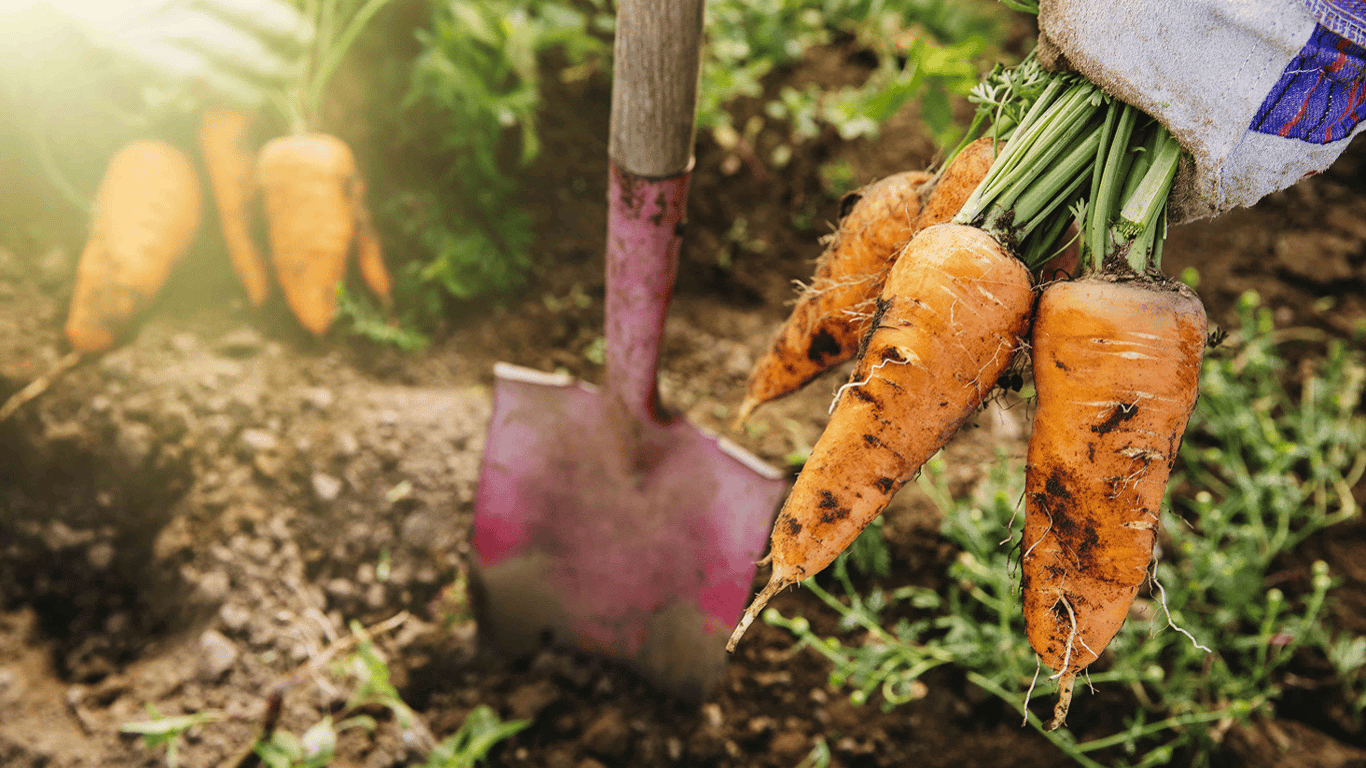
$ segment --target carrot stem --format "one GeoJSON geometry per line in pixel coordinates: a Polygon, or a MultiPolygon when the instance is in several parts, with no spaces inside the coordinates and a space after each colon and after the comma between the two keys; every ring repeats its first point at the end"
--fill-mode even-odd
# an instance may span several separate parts
{"type": "Polygon", "coordinates": [[[1123,204],[1116,227],[1119,232],[1132,236],[1155,222],[1157,216],[1168,197],[1179,161],[1181,150],[1180,145],[1165,127],[1159,127],[1158,148],[1150,166],[1133,193],[1123,204]]]}
{"type": "Polygon", "coordinates": [[[999,237],[1016,242],[1040,222],[1031,220],[1050,210],[1048,202],[1062,196],[1073,178],[1095,156],[1098,137],[1093,118],[1106,99],[1095,86],[1084,80],[1068,76],[1055,78],[1026,115],[1005,150],[954,220],[958,223],[986,222],[985,227],[999,237]],[[1049,91],[1066,87],[1055,99],[1049,96],[1049,91]],[[1022,212],[1020,202],[1027,202],[1022,212]]]}
{"type": "Polygon", "coordinates": [[[1019,65],[1008,69],[999,64],[970,92],[968,100],[977,105],[973,121],[959,143],[945,159],[946,165],[982,134],[982,127],[990,120],[992,138],[999,142],[1016,129],[1026,113],[1045,90],[1047,81],[1052,77],[1037,64],[1036,51],[1031,51],[1019,65]]]}
{"type": "MultiPolygon", "coordinates": [[[[1103,179],[1104,167],[1104,162],[1108,156],[1109,148],[1114,140],[1114,134],[1119,110],[1123,108],[1122,103],[1113,99],[1107,110],[1106,119],[1102,134],[1102,140],[1097,152],[1096,162],[1092,170],[1091,190],[1098,190],[1103,179]]],[[[1085,268],[1089,249],[1083,244],[1079,252],[1080,262],[1077,266],[1085,268]]],[[[1092,239],[1092,232],[1088,231],[1095,228],[1090,227],[1082,233],[1082,244],[1092,239]]]]}
{"type": "Polygon", "coordinates": [[[1059,77],[1051,80],[1015,129],[1011,139],[986,176],[953,219],[954,223],[969,224],[981,216],[985,209],[1013,179],[1011,174],[1021,163],[1021,159],[1043,128],[1042,119],[1058,98],[1058,92],[1065,87],[1064,78],[1059,77]]]}
{"type": "MultiPolygon", "coordinates": [[[[349,49],[368,22],[387,4],[390,0],[368,0],[347,23],[345,29],[338,35],[334,44],[329,44],[327,50],[319,52],[323,62],[313,74],[308,90],[307,102],[310,112],[316,115],[320,105],[323,90],[349,49]]],[[[331,6],[335,5],[335,0],[327,4],[331,6]]]]}
{"type": "Polygon", "coordinates": [[[1107,118],[1114,117],[1112,132],[1104,149],[1105,155],[1096,167],[1097,171],[1093,177],[1091,214],[1088,221],[1087,237],[1084,241],[1082,273],[1089,273],[1101,264],[1110,249],[1108,234],[1109,225],[1119,199],[1120,188],[1125,182],[1124,170],[1125,160],[1131,151],[1129,145],[1136,119],[1136,110],[1127,104],[1114,102],[1107,118]]]}
{"type": "Polygon", "coordinates": [[[1125,183],[1119,200],[1128,200],[1133,194],[1141,180],[1151,166],[1157,148],[1160,131],[1152,126],[1146,126],[1145,131],[1145,138],[1143,142],[1135,147],[1134,157],[1125,172],[1125,183]]]}
{"type": "MultiPolygon", "coordinates": [[[[1070,101],[1059,106],[1056,121],[1049,121],[1036,138],[1033,145],[1021,161],[1021,175],[994,201],[995,205],[1008,208],[1017,208],[1016,203],[1024,193],[1031,190],[1038,194],[1039,169],[1046,169],[1071,146],[1073,140],[1082,134],[1099,104],[1090,99],[1094,87],[1076,89],[1070,96],[1070,101]]],[[[1091,155],[1095,154],[1095,146],[1091,147],[1091,155]]]]}
{"type": "Polygon", "coordinates": [[[1074,145],[1070,152],[1055,164],[1014,203],[1015,227],[1020,230],[1022,237],[1034,229],[1086,181],[1088,175],[1082,172],[1095,156],[1101,137],[1099,133],[1091,132],[1074,145]]]}

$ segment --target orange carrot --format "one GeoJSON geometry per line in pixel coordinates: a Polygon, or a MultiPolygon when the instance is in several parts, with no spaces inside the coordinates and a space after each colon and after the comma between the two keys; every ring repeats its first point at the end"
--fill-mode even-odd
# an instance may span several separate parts
{"type": "Polygon", "coordinates": [[[841,206],[847,211],[818,261],[812,282],[802,290],[790,315],[778,331],[768,351],[751,370],[746,397],[737,420],[743,421],[755,406],[793,392],[833,366],[853,358],[873,312],[875,302],[892,257],[913,236],[912,223],[919,216],[921,205],[920,189],[932,176],[926,172],[912,171],[889,176],[845,197],[841,206]]]}
{"type": "MultiPolygon", "coordinates": [[[[335,315],[337,291],[345,275],[347,258],[360,230],[368,229],[368,217],[362,218],[364,189],[352,152],[342,140],[326,133],[312,132],[273,139],[264,145],[258,157],[257,178],[263,193],[275,271],[290,307],[306,329],[322,336],[335,315]]],[[[370,265],[364,269],[367,281],[377,280],[372,261],[379,258],[376,240],[363,247],[370,265]]]]}
{"type": "Polygon", "coordinates": [[[742,423],[757,406],[794,392],[824,372],[854,357],[871,324],[877,298],[900,249],[922,228],[949,221],[987,172],[995,153],[992,138],[982,138],[966,147],[936,178],[920,171],[897,173],[846,197],[843,205],[849,210],[819,261],[812,282],[802,293],[768,350],[751,371],[744,400],[736,420],[742,423]]]}
{"type": "Polygon", "coordinates": [[[1060,694],[1049,729],[1059,728],[1066,716],[1076,675],[1099,656],[1123,623],[1131,603],[1148,575],[1159,523],[1159,511],[1168,477],[1195,401],[1207,327],[1205,311],[1196,295],[1182,284],[1154,284],[1141,279],[1119,280],[1102,276],[1052,284],[1040,297],[1032,335],[1033,371],[1039,400],[1028,450],[1022,580],[1026,629],[1030,644],[1059,680],[1060,694]]]}
{"type": "Polygon", "coordinates": [[[255,152],[246,142],[253,115],[237,109],[212,107],[201,113],[198,135],[200,147],[219,214],[220,227],[229,256],[252,305],[261,306],[269,295],[270,281],[267,266],[251,234],[251,202],[254,195],[253,180],[255,152]]]}
{"type": "Polygon", "coordinates": [[[176,263],[182,258],[199,230],[202,213],[201,183],[189,157],[174,146],[160,140],[142,140],[125,145],[111,158],[96,195],[90,235],[78,264],[66,331],[70,345],[79,352],[106,351],[160,289],[176,263]]]}
{"type": "Polygon", "coordinates": [[[1014,356],[1020,339],[1027,331],[1033,300],[1029,271],[988,233],[968,225],[940,224],[921,231],[896,261],[883,288],[873,326],[848,383],[842,388],[831,418],[775,522],[772,536],[770,581],[748,607],[729,643],[731,649],[769,599],[780,590],[817,573],[831,563],[886,506],[894,494],[956,431],[981,404],[1014,356]]]}
{"type": "Polygon", "coordinates": [[[931,190],[915,226],[916,231],[936,224],[947,222],[957,214],[986,175],[998,154],[999,147],[993,138],[987,136],[978,139],[967,145],[953,158],[932,183],[931,190]]]}
{"type": "Polygon", "coordinates": [[[384,261],[382,246],[368,211],[363,202],[363,194],[358,194],[356,198],[357,212],[357,264],[363,280],[386,310],[392,309],[392,280],[384,261]]]}

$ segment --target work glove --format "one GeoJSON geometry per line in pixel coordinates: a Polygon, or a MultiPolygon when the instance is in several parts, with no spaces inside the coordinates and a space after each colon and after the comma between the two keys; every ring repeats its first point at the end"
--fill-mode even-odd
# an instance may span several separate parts
{"type": "Polygon", "coordinates": [[[1331,165],[1358,131],[1366,114],[1366,9],[1356,0],[1041,0],[1039,54],[1046,69],[1077,71],[1115,97],[1138,108],[1162,122],[1193,158],[1178,171],[1169,210],[1172,224],[1208,217],[1255,202],[1331,165]]]}
{"type": "MultiPolygon", "coordinates": [[[[69,41],[60,32],[74,33],[95,49],[110,56],[114,64],[146,79],[142,84],[160,88],[195,90],[196,94],[248,108],[261,105],[271,89],[279,89],[301,74],[304,55],[313,40],[313,25],[286,0],[29,0],[25,9],[10,11],[19,24],[5,24],[5,13],[0,12],[0,36],[13,38],[6,47],[24,49],[39,59],[60,54],[69,41]]],[[[0,0],[0,9],[15,5],[15,0],[0,0]]]]}

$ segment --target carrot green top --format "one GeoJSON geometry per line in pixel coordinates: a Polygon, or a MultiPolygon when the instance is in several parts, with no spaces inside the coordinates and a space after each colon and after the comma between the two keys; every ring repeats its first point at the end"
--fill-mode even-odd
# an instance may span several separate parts
{"type": "Polygon", "coordinates": [[[990,133],[1009,140],[989,172],[953,221],[979,226],[1010,247],[1030,268],[1037,268],[1058,252],[1060,236],[1074,219],[1081,223],[1081,273],[1128,270],[1137,274],[1157,272],[1165,229],[1165,206],[1180,157],[1181,147],[1164,127],[1134,107],[1113,99],[1079,75],[1047,73],[1031,54],[1018,68],[994,70],[971,94],[979,109],[964,141],[972,140],[990,119],[990,133]]]}

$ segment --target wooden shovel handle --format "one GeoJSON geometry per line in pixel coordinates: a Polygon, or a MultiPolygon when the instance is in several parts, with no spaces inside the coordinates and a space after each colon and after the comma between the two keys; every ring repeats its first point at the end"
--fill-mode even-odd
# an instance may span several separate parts
{"type": "Polygon", "coordinates": [[[627,173],[652,178],[663,178],[690,170],[694,144],[704,0],[620,0],[617,11],[609,152],[610,159],[627,173]]]}

